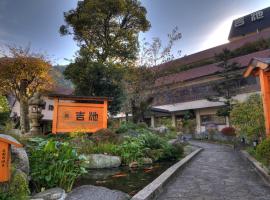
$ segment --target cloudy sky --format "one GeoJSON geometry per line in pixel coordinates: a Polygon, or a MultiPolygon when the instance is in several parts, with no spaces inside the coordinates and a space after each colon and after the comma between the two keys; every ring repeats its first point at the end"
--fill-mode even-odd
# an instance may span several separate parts
{"type": "MultiPolygon", "coordinates": [[[[145,38],[149,40],[154,37],[160,37],[166,44],[166,35],[177,25],[183,37],[176,45],[175,51],[181,50],[183,56],[227,42],[228,33],[233,19],[270,6],[270,0],[142,0],[142,4],[147,8],[148,12],[147,16],[153,26],[150,31],[141,35],[140,38],[145,38]]],[[[71,37],[61,37],[58,31],[60,25],[64,24],[63,12],[76,7],[77,0],[0,0],[0,48],[5,44],[13,44],[26,46],[30,43],[33,50],[45,53],[52,58],[54,64],[67,64],[69,59],[74,58],[74,53],[79,49],[71,37]]]]}

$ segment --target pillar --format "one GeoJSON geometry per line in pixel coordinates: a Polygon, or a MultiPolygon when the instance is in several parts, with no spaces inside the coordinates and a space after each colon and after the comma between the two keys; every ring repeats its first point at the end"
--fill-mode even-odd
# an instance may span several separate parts
{"type": "Polygon", "coordinates": [[[176,117],[174,113],[172,113],[172,127],[176,127],[176,117]]]}
{"type": "Polygon", "coordinates": [[[201,124],[200,115],[200,111],[199,110],[195,110],[196,120],[196,133],[199,134],[201,133],[201,124]]]}
{"type": "Polygon", "coordinates": [[[226,126],[229,127],[230,125],[229,117],[227,115],[225,118],[226,126]]]}
{"type": "Polygon", "coordinates": [[[260,84],[261,86],[261,91],[263,103],[264,110],[265,122],[266,133],[266,137],[270,137],[270,90],[269,86],[270,82],[270,72],[266,72],[261,69],[259,71],[260,84]]]}
{"type": "Polygon", "coordinates": [[[151,127],[154,128],[155,126],[155,116],[153,115],[151,115],[151,127]]]}

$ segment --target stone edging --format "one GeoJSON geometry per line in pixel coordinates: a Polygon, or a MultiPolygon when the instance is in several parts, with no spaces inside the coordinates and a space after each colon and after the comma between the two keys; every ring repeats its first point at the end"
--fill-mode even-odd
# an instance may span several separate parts
{"type": "Polygon", "coordinates": [[[200,148],[190,154],[185,157],[181,160],[169,168],[158,177],[152,182],[145,187],[132,197],[131,200],[149,200],[158,195],[162,192],[165,185],[173,176],[178,170],[182,168],[190,161],[200,152],[204,149],[200,148]]]}
{"type": "Polygon", "coordinates": [[[269,184],[270,184],[270,172],[263,164],[259,162],[248,153],[247,151],[241,150],[240,152],[242,156],[252,164],[255,168],[257,173],[269,184]]]}

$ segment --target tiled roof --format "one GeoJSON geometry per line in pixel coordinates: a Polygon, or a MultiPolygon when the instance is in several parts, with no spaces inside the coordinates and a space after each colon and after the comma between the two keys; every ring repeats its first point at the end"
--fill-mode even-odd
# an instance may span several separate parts
{"type": "Polygon", "coordinates": [[[253,42],[261,39],[265,39],[270,38],[270,30],[265,30],[263,31],[258,33],[258,34],[247,36],[241,39],[230,42],[219,46],[215,47],[202,51],[186,56],[183,57],[160,65],[154,66],[153,69],[159,71],[172,68],[181,66],[182,65],[190,64],[196,62],[206,59],[214,57],[214,55],[219,53],[223,51],[222,50],[226,48],[226,49],[233,50],[238,48],[242,46],[247,43],[253,42]]]}
{"type": "MultiPolygon", "coordinates": [[[[220,69],[217,65],[217,63],[213,63],[215,64],[212,64],[188,70],[178,73],[158,78],[155,82],[155,87],[159,87],[159,86],[171,84],[185,81],[205,76],[210,75],[217,73],[220,69]]],[[[240,64],[243,67],[247,66],[250,60],[254,57],[269,57],[270,55],[270,49],[266,49],[268,50],[265,50],[253,53],[243,56],[231,59],[230,62],[236,62],[240,64]]]]}

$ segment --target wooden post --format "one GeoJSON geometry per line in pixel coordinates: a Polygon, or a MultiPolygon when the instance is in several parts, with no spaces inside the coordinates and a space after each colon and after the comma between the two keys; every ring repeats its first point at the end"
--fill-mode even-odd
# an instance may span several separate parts
{"type": "Polygon", "coordinates": [[[57,123],[58,109],[59,100],[58,98],[54,98],[54,105],[53,118],[52,133],[55,134],[56,134],[57,130],[57,123]]]}
{"type": "Polygon", "coordinates": [[[269,86],[270,87],[269,83],[270,79],[270,72],[266,72],[261,69],[259,71],[260,84],[261,86],[261,91],[263,102],[264,111],[265,119],[266,137],[270,137],[270,90],[269,86]]]}
{"type": "Polygon", "coordinates": [[[106,100],[104,100],[104,105],[103,112],[104,110],[103,117],[103,128],[107,128],[108,114],[106,113],[108,113],[107,109],[108,111],[107,107],[108,109],[108,101],[106,100]]]}

